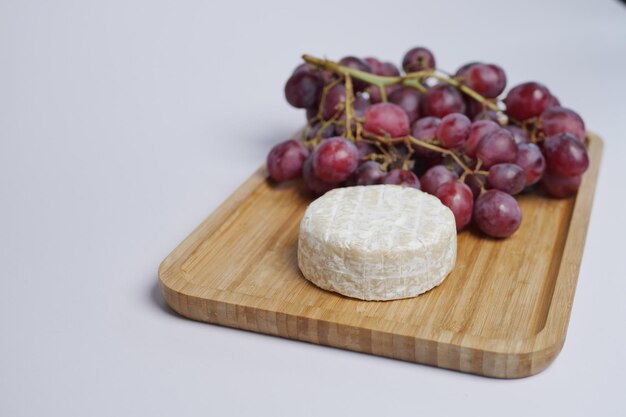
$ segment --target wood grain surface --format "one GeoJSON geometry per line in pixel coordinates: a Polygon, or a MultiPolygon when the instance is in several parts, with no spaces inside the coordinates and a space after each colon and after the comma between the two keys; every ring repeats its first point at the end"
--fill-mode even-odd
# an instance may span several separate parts
{"type": "Polygon", "coordinates": [[[602,140],[591,133],[587,139],[591,163],[576,198],[553,199],[539,193],[518,196],[523,215],[522,226],[512,237],[502,240],[489,239],[473,230],[459,233],[457,265],[443,284],[431,291],[412,299],[378,302],[356,300],[319,289],[302,277],[297,265],[297,244],[299,223],[306,207],[313,199],[299,180],[276,185],[267,181],[264,168],[255,173],[164,260],[159,269],[160,286],[164,298],[172,309],[187,318],[273,335],[498,378],[516,378],[535,374],[546,368],[560,351],[564,342],[576,285],[602,150],[602,140]]]}

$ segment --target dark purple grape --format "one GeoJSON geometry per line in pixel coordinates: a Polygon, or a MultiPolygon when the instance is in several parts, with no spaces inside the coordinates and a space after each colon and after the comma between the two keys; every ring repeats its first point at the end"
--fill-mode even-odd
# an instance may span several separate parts
{"type": "Polygon", "coordinates": [[[355,144],[357,148],[359,160],[363,160],[366,157],[371,154],[376,153],[376,149],[372,144],[362,141],[360,141],[355,144]]]}
{"type": "Polygon", "coordinates": [[[437,188],[435,195],[440,199],[442,203],[450,209],[454,214],[457,230],[461,230],[471,221],[474,199],[471,189],[467,185],[457,182],[446,182],[437,188]]]}
{"type": "Polygon", "coordinates": [[[416,175],[412,172],[407,170],[401,169],[393,169],[382,178],[381,183],[384,184],[389,184],[398,185],[420,189],[420,184],[419,180],[416,175]]]}
{"type": "Polygon", "coordinates": [[[443,165],[435,165],[427,170],[420,178],[421,189],[425,192],[435,195],[438,188],[442,185],[449,182],[455,182],[459,178],[456,172],[449,169],[443,165]]]}
{"type": "Polygon", "coordinates": [[[266,162],[269,176],[276,181],[284,181],[293,179],[301,176],[303,164],[309,153],[301,141],[290,139],[274,146],[269,153],[266,162]]]}
{"type": "Polygon", "coordinates": [[[508,193],[506,194],[514,195],[519,193],[524,189],[526,181],[524,170],[518,165],[510,163],[501,163],[492,166],[489,170],[489,173],[487,179],[489,184],[492,188],[508,193]]]}
{"type": "Polygon", "coordinates": [[[519,166],[523,169],[525,176],[525,181],[527,187],[538,182],[544,174],[546,166],[545,159],[539,147],[532,143],[518,144],[518,155],[516,159],[515,164],[519,166]]]}
{"type": "Polygon", "coordinates": [[[321,180],[315,175],[313,167],[313,158],[309,156],[305,161],[303,165],[302,173],[304,181],[308,188],[317,195],[321,195],[334,188],[338,186],[335,184],[330,184],[325,182],[321,180]]]}
{"type": "Polygon", "coordinates": [[[320,131],[323,125],[323,122],[318,122],[313,124],[306,137],[307,140],[311,140],[319,135],[322,139],[333,137],[335,134],[335,130],[334,125],[330,124],[326,126],[320,131]]]}
{"type": "Polygon", "coordinates": [[[586,134],[584,122],[578,114],[572,110],[562,107],[551,107],[546,110],[540,115],[539,122],[541,127],[541,131],[546,137],[562,133],[570,133],[582,142],[584,141],[586,134]]]}
{"type": "Polygon", "coordinates": [[[470,130],[472,124],[469,118],[463,114],[459,113],[452,113],[443,117],[436,131],[436,136],[444,148],[452,149],[460,146],[467,140],[470,130]]]}
{"type": "MultiPolygon", "coordinates": [[[[423,175],[426,171],[435,166],[442,164],[444,159],[441,155],[437,154],[431,157],[424,157],[418,154],[418,157],[414,159],[413,172],[419,177],[423,175]]],[[[411,147],[416,151],[415,150],[415,146],[411,147]]]]}
{"type": "Polygon", "coordinates": [[[562,133],[557,135],[551,136],[544,140],[543,145],[543,150],[547,165],[551,171],[566,176],[577,176],[583,174],[587,169],[589,165],[589,158],[586,150],[583,144],[573,135],[569,133],[562,133]]]}
{"type": "Polygon", "coordinates": [[[465,177],[464,183],[471,189],[473,195],[476,199],[480,194],[483,188],[486,183],[486,177],[481,174],[470,174],[465,177]]]}
{"type": "Polygon", "coordinates": [[[324,182],[335,184],[340,183],[348,179],[350,175],[354,172],[358,164],[358,151],[355,145],[347,139],[342,137],[334,137],[323,141],[318,147],[313,154],[313,166],[315,175],[324,182]]]}
{"type": "Polygon", "coordinates": [[[472,123],[468,137],[464,147],[464,152],[468,157],[474,158],[476,154],[476,150],[481,141],[488,135],[493,132],[499,129],[500,125],[490,120],[480,120],[472,123]]]}
{"type": "Polygon", "coordinates": [[[517,155],[517,147],[511,133],[505,129],[501,128],[485,136],[476,149],[476,156],[482,161],[485,168],[489,168],[496,164],[516,161],[517,155]]]}
{"type": "Polygon", "coordinates": [[[369,185],[378,184],[386,174],[381,168],[381,166],[378,162],[372,161],[366,161],[360,165],[357,169],[356,174],[356,185],[369,185]]]}
{"type": "Polygon", "coordinates": [[[430,89],[424,94],[423,101],[423,109],[426,116],[433,116],[441,118],[451,113],[465,113],[465,106],[463,98],[457,89],[445,84],[439,84],[430,89]]]}
{"type": "Polygon", "coordinates": [[[426,48],[422,47],[416,47],[409,50],[404,56],[402,64],[403,68],[407,73],[420,71],[428,69],[433,69],[436,65],[434,57],[430,50],[426,48]]]}
{"type": "Polygon", "coordinates": [[[323,105],[322,116],[324,120],[328,120],[337,114],[344,104],[346,96],[346,92],[345,88],[343,84],[337,84],[331,88],[327,93],[324,100],[323,105]]]}
{"type": "Polygon", "coordinates": [[[550,196],[558,198],[564,198],[569,197],[575,194],[580,186],[582,177],[580,175],[574,176],[565,176],[554,172],[546,171],[541,180],[542,187],[550,196]]]}
{"type": "Polygon", "coordinates": [[[361,93],[357,93],[354,100],[352,104],[354,113],[357,117],[361,117],[364,115],[365,111],[372,103],[368,97],[361,93]]]}
{"type": "Polygon", "coordinates": [[[388,96],[389,102],[399,105],[407,114],[411,123],[415,122],[420,117],[420,108],[421,94],[415,89],[407,87],[400,87],[394,91],[388,96]]]}
{"type": "MultiPolygon", "coordinates": [[[[418,120],[413,124],[412,131],[412,136],[421,141],[429,142],[435,138],[437,128],[441,122],[441,119],[434,117],[425,117],[418,120]]],[[[415,145],[414,149],[417,155],[429,158],[438,156],[438,152],[415,145]]]]}
{"type": "Polygon", "coordinates": [[[320,74],[302,70],[294,74],[288,79],[284,90],[287,101],[293,106],[297,108],[310,108],[316,105],[323,87],[323,80],[320,74]]]}
{"type": "Polygon", "coordinates": [[[299,65],[293,70],[292,75],[301,72],[307,72],[311,73],[312,72],[316,72],[316,67],[311,64],[305,62],[299,65]]]}
{"type": "Polygon", "coordinates": [[[365,112],[365,121],[363,127],[365,131],[378,135],[393,137],[401,137],[409,134],[409,119],[407,113],[398,105],[391,103],[377,103],[367,108],[365,112]]]}
{"type": "Polygon", "coordinates": [[[519,206],[516,200],[510,195],[498,190],[489,190],[479,195],[476,201],[474,207],[473,219],[481,231],[491,237],[502,238],[510,236],[519,228],[522,218],[522,214],[519,206]]]}
{"type": "MultiPolygon", "coordinates": [[[[348,56],[343,58],[339,61],[339,64],[350,68],[365,72],[372,73],[372,68],[363,60],[359,58],[352,56],[348,56]]],[[[357,79],[353,77],[352,80],[355,91],[364,91],[369,85],[367,82],[357,79]]]]}
{"type": "Polygon", "coordinates": [[[503,127],[511,133],[516,144],[519,145],[523,143],[530,143],[530,136],[527,130],[517,126],[513,125],[508,125],[503,127]]]}
{"type": "Polygon", "coordinates": [[[506,111],[509,116],[520,121],[526,120],[530,118],[539,116],[548,106],[551,95],[547,87],[535,82],[528,82],[519,85],[510,90],[504,101],[506,105],[506,111]]]}
{"type": "Polygon", "coordinates": [[[506,85],[506,76],[504,72],[499,66],[492,64],[487,64],[477,63],[464,68],[463,73],[464,83],[470,88],[487,98],[494,98],[501,94],[506,85]]]}

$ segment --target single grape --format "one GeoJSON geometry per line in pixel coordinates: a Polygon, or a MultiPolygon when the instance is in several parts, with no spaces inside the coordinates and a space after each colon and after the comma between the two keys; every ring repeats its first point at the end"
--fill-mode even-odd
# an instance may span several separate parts
{"type": "Polygon", "coordinates": [[[357,148],[359,160],[363,160],[366,157],[374,153],[376,153],[376,149],[372,144],[362,141],[358,141],[355,145],[357,148]]]}
{"type": "Polygon", "coordinates": [[[474,158],[476,154],[476,150],[481,141],[488,135],[493,132],[499,129],[500,125],[493,121],[489,120],[482,120],[480,121],[476,121],[472,123],[468,137],[464,147],[464,152],[468,157],[474,158]]]}
{"type": "Polygon", "coordinates": [[[547,87],[535,82],[528,82],[519,85],[510,90],[504,101],[506,105],[506,111],[509,116],[520,121],[526,120],[530,118],[539,116],[549,105],[551,95],[547,87]]]}
{"type": "Polygon", "coordinates": [[[539,121],[541,127],[541,131],[546,137],[562,133],[570,133],[582,142],[584,141],[586,135],[584,122],[578,114],[572,110],[560,106],[546,109],[540,116],[539,121]]]}
{"type": "Polygon", "coordinates": [[[315,175],[324,182],[335,184],[345,181],[356,170],[358,163],[358,151],[355,145],[347,139],[342,137],[336,137],[327,139],[320,144],[313,154],[313,166],[315,175]]]}
{"type": "Polygon", "coordinates": [[[511,133],[504,129],[500,128],[489,134],[481,141],[476,149],[476,156],[482,161],[485,168],[489,168],[495,164],[515,161],[517,157],[517,147],[511,133]]]}
{"type": "Polygon", "coordinates": [[[381,169],[381,165],[377,162],[373,161],[366,161],[360,165],[357,169],[356,174],[356,185],[371,185],[380,183],[381,179],[387,174],[381,169]]]}
{"type": "Polygon", "coordinates": [[[573,135],[569,133],[562,133],[546,138],[543,143],[543,150],[547,165],[552,172],[567,176],[575,176],[580,175],[586,171],[589,165],[589,158],[586,150],[583,144],[573,135]]]}
{"type": "Polygon", "coordinates": [[[573,176],[566,176],[547,170],[541,179],[541,186],[550,196],[558,198],[564,198],[569,197],[575,194],[580,186],[582,177],[581,175],[573,176]]]}
{"type": "Polygon", "coordinates": [[[455,77],[463,77],[465,76],[465,72],[472,66],[478,64],[483,64],[480,62],[473,61],[465,64],[458,69],[455,74],[455,77]]]}
{"type": "Polygon", "coordinates": [[[371,67],[372,73],[383,76],[399,76],[400,74],[399,69],[392,63],[388,62],[384,62],[372,57],[368,57],[363,60],[371,67]]]}
{"type": "Polygon", "coordinates": [[[324,122],[317,122],[312,125],[306,137],[307,141],[319,136],[323,139],[329,138],[335,136],[335,130],[334,125],[330,124],[322,128],[324,122]]]}
{"type": "Polygon", "coordinates": [[[304,71],[302,70],[292,75],[288,80],[284,89],[285,96],[289,104],[297,108],[311,108],[317,103],[323,87],[323,80],[320,74],[315,72],[304,71]]]}
{"type": "Polygon", "coordinates": [[[506,194],[514,195],[519,193],[524,189],[526,180],[524,170],[518,165],[510,163],[501,163],[493,165],[489,170],[489,173],[487,179],[489,184],[492,188],[508,193],[506,194]]]}
{"type": "Polygon", "coordinates": [[[403,108],[409,117],[410,123],[416,122],[420,115],[420,110],[421,94],[415,89],[407,87],[400,87],[388,95],[389,102],[396,104],[403,108]]]}
{"type": "Polygon", "coordinates": [[[268,154],[266,163],[269,175],[273,179],[277,181],[284,181],[293,179],[299,177],[302,173],[303,164],[309,153],[301,141],[290,139],[274,146],[268,154]]]}
{"type": "Polygon", "coordinates": [[[463,114],[459,113],[452,113],[443,117],[436,131],[436,137],[441,143],[443,147],[450,149],[456,148],[461,145],[466,141],[470,131],[471,125],[472,124],[469,118],[463,114]]]}
{"type": "Polygon", "coordinates": [[[345,88],[343,84],[337,84],[328,90],[324,100],[323,105],[322,116],[324,120],[329,120],[338,113],[340,108],[344,104],[346,96],[346,92],[345,88]]]}
{"type": "Polygon", "coordinates": [[[463,98],[457,89],[451,86],[444,84],[438,84],[430,89],[424,94],[423,103],[423,107],[424,113],[428,116],[433,116],[441,118],[451,113],[465,113],[465,106],[463,98]]]}
{"type": "Polygon", "coordinates": [[[540,149],[536,144],[530,143],[518,144],[518,155],[514,163],[523,169],[525,176],[525,183],[527,187],[538,182],[544,174],[546,166],[545,159],[540,149]]]}
{"type": "Polygon", "coordinates": [[[361,117],[364,115],[365,111],[372,103],[368,97],[361,93],[357,93],[354,100],[352,104],[355,116],[361,117]]]}
{"type": "MultiPolygon", "coordinates": [[[[412,131],[412,136],[421,141],[429,142],[435,138],[437,128],[441,122],[440,118],[427,116],[418,120],[413,124],[412,131]]],[[[415,144],[414,149],[417,155],[429,158],[438,156],[438,152],[416,145],[415,144]]]]}
{"type": "Polygon", "coordinates": [[[428,169],[420,178],[421,189],[426,192],[434,195],[439,187],[445,183],[454,182],[459,178],[457,173],[449,169],[443,165],[435,165],[428,169]]]}
{"type": "Polygon", "coordinates": [[[435,194],[441,201],[446,206],[453,212],[455,219],[457,231],[463,229],[471,220],[474,201],[473,195],[471,190],[467,185],[454,181],[456,182],[447,182],[438,187],[435,194]]]}
{"type": "Polygon", "coordinates": [[[311,154],[311,157],[307,158],[304,163],[302,170],[303,179],[308,188],[317,195],[321,195],[334,188],[338,186],[335,184],[330,184],[325,182],[321,180],[315,175],[313,167],[313,159],[311,154]]]}
{"type": "MultiPolygon", "coordinates": [[[[348,56],[343,58],[339,61],[339,64],[350,68],[365,72],[372,73],[372,68],[363,60],[359,58],[352,56],[348,56]]],[[[352,80],[355,91],[364,91],[369,85],[367,82],[357,79],[353,77],[352,80]]]]}
{"type": "Polygon", "coordinates": [[[510,236],[519,228],[522,218],[522,214],[519,206],[516,200],[512,196],[501,191],[492,189],[481,194],[475,201],[473,217],[474,220],[481,231],[491,237],[502,238],[510,236]]]}
{"type": "Polygon", "coordinates": [[[420,189],[420,184],[419,180],[416,175],[412,172],[407,170],[401,169],[393,169],[384,176],[381,181],[382,184],[391,184],[398,185],[420,189]]]}
{"type": "Polygon", "coordinates": [[[378,135],[384,136],[397,137],[405,136],[409,134],[409,119],[407,113],[398,105],[391,103],[377,103],[367,108],[365,112],[365,121],[363,127],[365,131],[378,135]]]}
{"type": "Polygon", "coordinates": [[[527,130],[517,126],[513,125],[508,125],[503,127],[511,133],[516,144],[519,145],[523,143],[530,143],[530,136],[527,130]]]}
{"type": "Polygon", "coordinates": [[[404,55],[402,63],[403,68],[407,73],[411,72],[415,72],[435,68],[436,63],[433,55],[430,50],[423,47],[416,47],[411,49],[404,55]]]}
{"type": "Polygon", "coordinates": [[[474,121],[485,120],[490,120],[499,123],[499,120],[498,113],[493,110],[485,108],[484,108],[479,112],[472,118],[470,118],[474,121]]]}
{"type": "Polygon", "coordinates": [[[300,64],[293,70],[292,75],[301,72],[317,72],[316,67],[310,64],[305,62],[305,63],[300,64]]]}
{"type": "Polygon", "coordinates": [[[549,99],[547,104],[546,109],[553,107],[556,107],[561,106],[559,99],[556,96],[552,95],[551,95],[549,99]]]}
{"type": "Polygon", "coordinates": [[[506,76],[504,72],[499,66],[492,64],[487,64],[477,63],[464,68],[462,76],[466,85],[486,98],[494,98],[501,94],[506,85],[506,76]]]}

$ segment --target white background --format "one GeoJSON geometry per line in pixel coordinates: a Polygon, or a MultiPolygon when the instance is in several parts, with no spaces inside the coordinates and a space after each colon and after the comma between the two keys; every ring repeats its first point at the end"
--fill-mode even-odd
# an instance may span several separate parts
{"type": "Polygon", "coordinates": [[[101,1],[0,1],[0,416],[375,415],[527,415],[626,416],[624,393],[626,334],[625,202],[626,114],[626,6],[617,1],[337,1],[101,1]],[[538,376],[519,380],[495,380],[199,323],[179,318],[165,307],[156,289],[158,263],[201,221],[262,163],[269,148],[302,126],[305,117],[284,102],[283,84],[303,52],[337,59],[346,54],[374,55],[397,61],[414,44],[431,47],[441,68],[451,70],[472,59],[502,64],[512,83],[535,79],[546,83],[564,104],[581,112],[589,128],[604,137],[606,146],[566,344],[554,364],[538,376]]]}

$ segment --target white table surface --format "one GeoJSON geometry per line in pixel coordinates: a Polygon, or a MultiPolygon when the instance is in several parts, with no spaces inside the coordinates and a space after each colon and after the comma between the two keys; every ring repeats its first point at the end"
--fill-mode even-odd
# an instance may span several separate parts
{"type": "Polygon", "coordinates": [[[530,415],[609,416],[626,415],[624,388],[626,336],[625,202],[626,126],[626,6],[617,1],[509,1],[259,2],[161,1],[45,2],[0,0],[0,416],[385,415],[530,415]],[[399,61],[406,48],[423,44],[433,49],[440,67],[451,70],[472,59],[501,63],[513,84],[531,79],[545,82],[565,104],[581,112],[589,128],[603,136],[606,146],[566,342],[558,359],[543,374],[520,380],[496,380],[194,322],[180,318],[166,308],[156,289],[158,263],[201,221],[263,162],[268,149],[301,126],[305,117],[283,101],[283,84],[303,52],[337,58],[347,54],[374,55],[399,61]]]}

